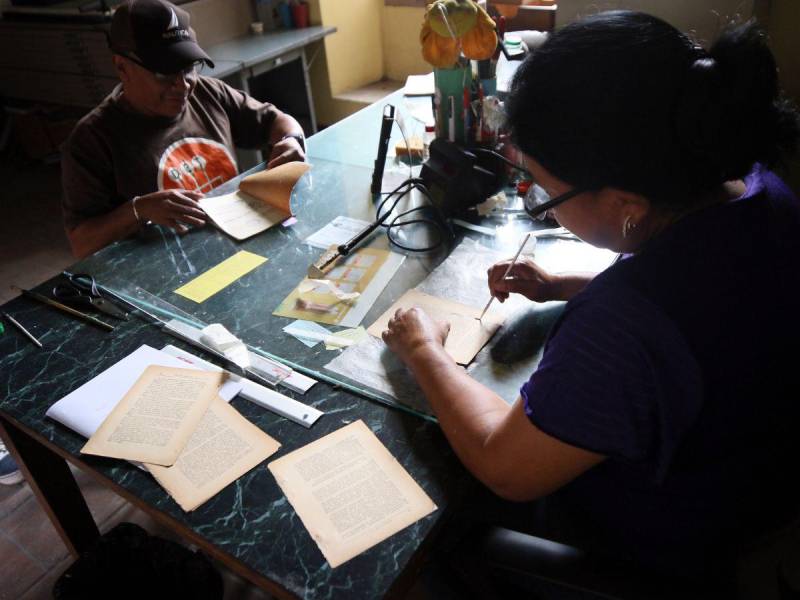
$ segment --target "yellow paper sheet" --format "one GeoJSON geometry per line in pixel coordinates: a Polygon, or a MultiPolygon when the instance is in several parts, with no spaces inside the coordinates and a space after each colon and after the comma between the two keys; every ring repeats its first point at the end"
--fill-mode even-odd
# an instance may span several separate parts
{"type": "Polygon", "coordinates": [[[246,251],[240,251],[202,274],[176,290],[174,292],[198,303],[204,301],[269,259],[246,251]]]}

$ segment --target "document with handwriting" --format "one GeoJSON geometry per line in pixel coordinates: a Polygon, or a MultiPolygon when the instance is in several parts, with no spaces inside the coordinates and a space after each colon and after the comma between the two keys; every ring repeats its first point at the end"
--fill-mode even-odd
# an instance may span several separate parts
{"type": "Polygon", "coordinates": [[[357,421],[270,463],[268,467],[331,567],[336,567],[436,510],[435,504],[362,421],[357,421]]]}
{"type": "Polygon", "coordinates": [[[202,209],[221,230],[237,240],[244,240],[273,226],[284,221],[292,216],[290,201],[292,189],[297,181],[310,167],[306,162],[290,162],[273,168],[255,173],[244,178],[240,183],[237,191],[225,195],[204,197],[199,202],[202,209]]]}
{"type": "Polygon", "coordinates": [[[214,398],[218,395],[219,386],[225,376],[224,372],[214,372],[158,366],[149,366],[115,407],[82,449],[83,453],[130,460],[165,466],[174,464],[214,398]]]}

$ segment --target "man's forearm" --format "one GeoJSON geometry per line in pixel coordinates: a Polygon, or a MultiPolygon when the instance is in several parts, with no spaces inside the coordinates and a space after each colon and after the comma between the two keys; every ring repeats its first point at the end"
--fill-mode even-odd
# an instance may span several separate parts
{"type": "Polygon", "coordinates": [[[268,141],[270,145],[274,145],[286,136],[295,134],[304,135],[304,131],[298,121],[293,117],[286,113],[282,113],[275,118],[272,125],[268,141]]]}
{"type": "Polygon", "coordinates": [[[135,215],[131,202],[126,202],[108,213],[85,220],[73,229],[66,231],[74,257],[83,258],[112,243],[130,236],[139,229],[140,224],[135,215]]]}

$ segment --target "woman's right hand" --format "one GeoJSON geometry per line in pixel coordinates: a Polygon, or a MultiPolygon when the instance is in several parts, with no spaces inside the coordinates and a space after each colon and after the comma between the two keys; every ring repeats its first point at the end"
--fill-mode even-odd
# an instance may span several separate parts
{"type": "Polygon", "coordinates": [[[503,302],[507,299],[510,293],[518,293],[533,301],[542,302],[557,299],[556,287],[557,277],[546,271],[529,258],[521,257],[511,268],[508,275],[504,278],[507,269],[511,261],[507,260],[499,262],[488,269],[488,284],[491,295],[503,302]]]}

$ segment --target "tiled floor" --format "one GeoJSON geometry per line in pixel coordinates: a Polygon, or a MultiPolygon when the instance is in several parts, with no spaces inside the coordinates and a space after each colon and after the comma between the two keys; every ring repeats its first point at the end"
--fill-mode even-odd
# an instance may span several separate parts
{"type": "MultiPolygon", "coordinates": [[[[8,149],[0,154],[0,298],[0,305],[17,295],[9,286],[31,287],[55,275],[73,262],[61,223],[59,165],[31,161],[8,149]]],[[[72,558],[26,483],[13,486],[0,486],[0,600],[37,600],[50,598],[53,583],[71,563],[72,558]]],[[[77,470],[76,477],[99,528],[104,532],[123,520],[137,523],[153,534],[172,537],[149,517],[112,492],[77,470]]],[[[221,568],[225,582],[225,599],[263,600],[270,596],[250,586],[239,577],[221,568]]]]}

